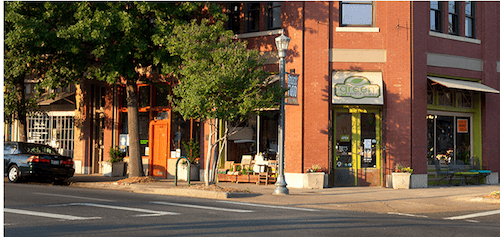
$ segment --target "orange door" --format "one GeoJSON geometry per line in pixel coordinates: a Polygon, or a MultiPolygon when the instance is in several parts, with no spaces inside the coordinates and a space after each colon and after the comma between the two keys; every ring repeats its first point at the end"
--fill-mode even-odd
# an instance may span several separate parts
{"type": "Polygon", "coordinates": [[[157,121],[152,121],[152,129],[151,127],[153,141],[152,142],[152,160],[150,169],[152,170],[152,176],[157,177],[163,178],[167,178],[167,162],[170,155],[170,120],[159,120],[157,121]]]}

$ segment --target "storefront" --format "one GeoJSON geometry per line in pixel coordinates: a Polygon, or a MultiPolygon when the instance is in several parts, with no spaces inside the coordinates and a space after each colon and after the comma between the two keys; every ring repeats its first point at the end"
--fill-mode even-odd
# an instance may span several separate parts
{"type": "Polygon", "coordinates": [[[333,109],[333,132],[332,136],[334,141],[333,170],[334,186],[380,186],[382,182],[382,154],[381,150],[382,138],[382,123],[383,87],[382,72],[366,72],[334,71],[332,77],[333,91],[332,95],[333,109]]]}
{"type": "Polygon", "coordinates": [[[431,166],[436,159],[442,166],[450,163],[458,163],[471,164],[474,158],[480,163],[482,156],[481,93],[499,93],[499,91],[475,81],[469,81],[436,77],[429,76],[427,90],[427,153],[428,164],[431,166]]]}

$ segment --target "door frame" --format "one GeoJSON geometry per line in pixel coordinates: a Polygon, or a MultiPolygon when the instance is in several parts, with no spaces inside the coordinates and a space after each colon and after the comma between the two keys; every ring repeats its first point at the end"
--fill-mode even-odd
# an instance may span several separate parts
{"type": "MultiPolygon", "coordinates": [[[[352,167],[354,171],[354,186],[358,186],[358,177],[360,169],[375,169],[379,170],[380,180],[380,185],[383,185],[383,169],[384,165],[382,155],[383,154],[382,149],[382,106],[371,106],[349,105],[344,105],[342,106],[332,106],[332,112],[333,116],[332,123],[333,130],[332,139],[332,153],[333,151],[332,160],[332,170],[343,169],[350,169],[348,168],[337,167],[337,160],[336,156],[337,148],[336,144],[337,138],[337,125],[336,121],[337,117],[337,113],[348,113],[352,114],[352,136],[351,141],[352,163],[352,167]],[[362,145],[361,136],[361,113],[375,113],[376,127],[376,138],[377,142],[376,147],[376,161],[377,167],[361,167],[361,153],[360,149],[362,145]]],[[[335,175],[332,175],[332,179],[335,179],[335,175]]]]}

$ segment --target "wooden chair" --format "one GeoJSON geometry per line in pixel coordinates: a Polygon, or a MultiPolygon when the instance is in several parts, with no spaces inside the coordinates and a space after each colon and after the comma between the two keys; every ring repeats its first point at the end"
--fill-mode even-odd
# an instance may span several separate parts
{"type": "Polygon", "coordinates": [[[276,169],[276,161],[268,161],[268,163],[269,164],[265,165],[265,171],[259,173],[259,178],[257,184],[259,184],[262,182],[266,184],[267,185],[270,183],[275,183],[277,179],[278,178],[274,176],[276,169]]]}

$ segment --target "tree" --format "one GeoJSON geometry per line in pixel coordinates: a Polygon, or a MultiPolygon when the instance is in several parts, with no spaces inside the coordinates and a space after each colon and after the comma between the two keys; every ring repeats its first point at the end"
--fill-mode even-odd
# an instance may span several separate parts
{"type": "Polygon", "coordinates": [[[64,16],[72,15],[75,9],[70,6],[62,6],[50,3],[5,2],[4,74],[4,117],[5,121],[19,120],[19,141],[27,141],[27,115],[37,111],[37,100],[41,99],[42,95],[51,98],[56,97],[55,93],[48,95],[43,95],[46,89],[54,89],[66,86],[70,83],[75,83],[74,78],[81,76],[74,73],[79,71],[69,67],[81,65],[78,61],[81,57],[76,56],[71,50],[64,52],[63,47],[67,42],[57,37],[57,28],[62,25],[71,24],[72,19],[64,16]],[[25,81],[29,77],[37,82],[35,89],[35,95],[29,98],[25,97],[25,81]]]}
{"type": "Polygon", "coordinates": [[[75,23],[64,27],[60,27],[58,31],[58,37],[62,38],[71,43],[65,49],[85,54],[87,60],[82,71],[87,79],[91,79],[105,81],[110,84],[124,84],[127,98],[129,141],[130,147],[129,154],[130,170],[129,177],[143,176],[142,160],[140,154],[138,101],[137,100],[137,81],[151,82],[148,73],[141,73],[141,69],[150,68],[152,72],[161,72],[168,76],[170,72],[164,68],[175,68],[178,62],[172,58],[160,42],[169,37],[174,26],[185,24],[194,18],[211,17],[221,17],[220,8],[215,4],[196,2],[110,2],[106,3],[98,2],[76,2],[70,4],[76,6],[76,12],[74,13],[75,23]]]}
{"type": "MultiPolygon", "coordinates": [[[[233,40],[233,31],[226,31],[221,21],[211,25],[206,19],[199,24],[195,20],[188,25],[175,27],[172,36],[165,42],[170,53],[181,61],[181,67],[173,69],[174,74],[179,80],[179,84],[173,90],[174,95],[172,99],[174,106],[174,110],[178,111],[185,119],[194,118],[207,121],[210,127],[209,150],[205,164],[205,184],[208,185],[213,182],[215,176],[214,172],[218,162],[217,152],[214,151],[214,161],[212,162],[212,151],[220,141],[226,141],[227,137],[238,131],[237,125],[250,115],[259,112],[259,109],[272,107],[278,104],[283,90],[277,86],[267,85],[266,80],[268,73],[263,70],[262,62],[258,58],[258,51],[247,49],[246,42],[233,40]],[[224,133],[219,136],[215,133],[219,131],[220,121],[227,121],[229,125],[224,127],[224,133]],[[211,140],[215,134],[215,140],[211,140]]],[[[221,150],[226,143],[222,143],[221,150]]]]}

